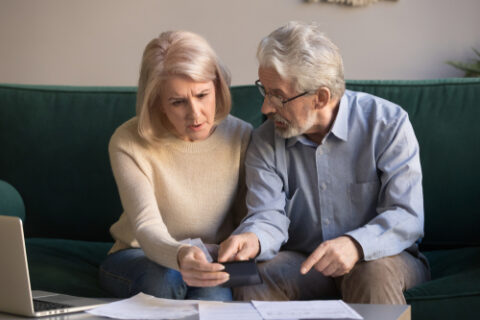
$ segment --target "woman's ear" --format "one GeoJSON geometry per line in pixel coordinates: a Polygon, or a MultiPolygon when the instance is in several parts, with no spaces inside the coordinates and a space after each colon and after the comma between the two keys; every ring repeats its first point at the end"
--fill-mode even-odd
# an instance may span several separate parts
{"type": "Polygon", "coordinates": [[[316,97],[315,102],[316,100],[315,108],[316,108],[320,109],[324,107],[330,102],[331,96],[330,90],[326,87],[321,87],[315,92],[316,97]]]}

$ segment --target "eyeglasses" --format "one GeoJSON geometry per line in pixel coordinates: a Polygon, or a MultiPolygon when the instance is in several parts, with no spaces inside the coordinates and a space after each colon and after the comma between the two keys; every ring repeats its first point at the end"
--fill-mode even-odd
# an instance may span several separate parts
{"type": "Polygon", "coordinates": [[[308,94],[310,93],[310,91],[306,91],[300,94],[290,98],[284,99],[280,96],[269,93],[266,92],[265,88],[260,81],[261,80],[256,80],[255,83],[256,86],[259,90],[261,94],[264,98],[268,98],[271,104],[275,107],[280,109],[285,107],[285,104],[293,100],[308,94]]]}

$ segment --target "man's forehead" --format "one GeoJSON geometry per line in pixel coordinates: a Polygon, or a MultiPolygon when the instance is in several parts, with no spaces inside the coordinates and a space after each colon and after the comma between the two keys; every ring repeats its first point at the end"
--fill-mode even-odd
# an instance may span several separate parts
{"type": "Polygon", "coordinates": [[[279,73],[275,69],[270,67],[266,68],[261,66],[258,71],[258,75],[261,82],[267,90],[275,91],[279,91],[285,93],[292,91],[292,86],[291,82],[281,77],[279,73]]]}

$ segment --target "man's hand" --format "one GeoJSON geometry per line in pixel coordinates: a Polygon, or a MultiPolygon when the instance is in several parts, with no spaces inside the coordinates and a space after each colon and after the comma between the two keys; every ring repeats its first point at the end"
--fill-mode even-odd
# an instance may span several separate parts
{"type": "Polygon", "coordinates": [[[184,281],[190,286],[201,287],[207,287],[216,286],[225,282],[229,279],[229,274],[225,272],[221,272],[224,270],[224,266],[218,263],[212,263],[208,262],[203,252],[200,248],[193,246],[184,246],[178,252],[177,257],[180,268],[180,272],[184,281]]]}
{"type": "Polygon", "coordinates": [[[228,238],[220,244],[218,259],[219,262],[236,261],[241,261],[248,260],[254,258],[259,254],[260,248],[259,239],[255,234],[251,232],[239,234],[237,235],[233,235],[228,238]]]}
{"type": "Polygon", "coordinates": [[[312,267],[325,276],[338,277],[348,273],[362,256],[362,251],[360,245],[355,240],[348,236],[343,236],[326,241],[319,245],[302,264],[300,272],[304,274],[308,273],[312,267]]]}

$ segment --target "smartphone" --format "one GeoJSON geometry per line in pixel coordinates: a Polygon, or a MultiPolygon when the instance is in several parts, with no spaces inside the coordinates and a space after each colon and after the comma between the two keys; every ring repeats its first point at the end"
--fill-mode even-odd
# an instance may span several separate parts
{"type": "Polygon", "coordinates": [[[258,271],[257,265],[255,260],[248,260],[246,261],[235,261],[222,263],[225,267],[225,272],[229,273],[230,279],[226,282],[220,286],[227,287],[232,287],[262,284],[262,279],[258,271]]]}

